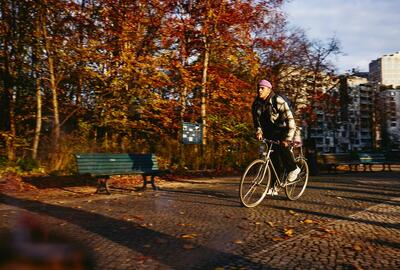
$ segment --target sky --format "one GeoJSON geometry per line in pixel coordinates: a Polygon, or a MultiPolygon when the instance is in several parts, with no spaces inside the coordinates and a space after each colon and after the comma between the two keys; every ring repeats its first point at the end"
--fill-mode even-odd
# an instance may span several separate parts
{"type": "Polygon", "coordinates": [[[287,14],[290,26],[299,27],[305,30],[310,39],[325,41],[335,35],[340,42],[343,54],[333,58],[332,61],[335,65],[339,73],[344,73],[354,68],[360,71],[368,71],[368,66],[370,62],[386,54],[391,54],[400,51],[400,0],[290,0],[284,6],[284,10],[287,14]]]}

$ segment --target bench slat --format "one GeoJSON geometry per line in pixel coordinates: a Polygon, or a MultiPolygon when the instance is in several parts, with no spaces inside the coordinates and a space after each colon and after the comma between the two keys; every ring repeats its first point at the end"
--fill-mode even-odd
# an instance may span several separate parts
{"type": "Polygon", "coordinates": [[[358,153],[359,158],[362,163],[381,164],[386,162],[386,158],[384,154],[382,153],[358,153]]]}

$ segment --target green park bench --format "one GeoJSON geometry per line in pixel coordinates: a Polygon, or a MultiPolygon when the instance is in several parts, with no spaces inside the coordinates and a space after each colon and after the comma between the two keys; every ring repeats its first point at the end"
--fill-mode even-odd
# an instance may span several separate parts
{"type": "Polygon", "coordinates": [[[341,165],[343,165],[348,166],[350,171],[352,171],[353,165],[356,172],[357,170],[358,172],[358,166],[360,165],[360,161],[352,155],[348,153],[324,153],[326,154],[321,154],[321,156],[323,160],[324,165],[327,167],[329,173],[333,167],[335,174],[337,171],[337,167],[341,165]]]}
{"type": "Polygon", "coordinates": [[[150,153],[140,154],[117,153],[119,154],[111,153],[78,153],[74,155],[76,159],[78,174],[83,175],[89,175],[97,180],[98,185],[96,193],[104,191],[108,194],[111,194],[108,183],[111,176],[120,175],[133,175],[138,174],[143,176],[143,189],[145,189],[148,182],[147,177],[150,176],[150,182],[154,190],[158,189],[154,182],[154,177],[168,172],[168,170],[159,170],[157,159],[155,155],[150,153]]]}
{"type": "Polygon", "coordinates": [[[388,166],[389,170],[391,170],[390,163],[387,159],[384,153],[366,153],[360,152],[359,154],[358,152],[358,156],[362,165],[364,166],[364,171],[366,171],[368,167],[371,172],[372,170],[372,165],[382,165],[382,171],[384,171],[386,167],[386,165],[388,166]]]}

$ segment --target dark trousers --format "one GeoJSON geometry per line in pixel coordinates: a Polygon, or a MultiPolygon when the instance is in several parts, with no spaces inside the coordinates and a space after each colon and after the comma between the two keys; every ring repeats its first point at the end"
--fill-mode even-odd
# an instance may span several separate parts
{"type": "MultiPolygon", "coordinates": [[[[295,159],[292,152],[290,151],[288,147],[286,147],[279,145],[273,145],[273,150],[274,150],[271,154],[271,158],[276,169],[279,176],[280,174],[280,177],[285,169],[287,173],[296,169],[296,164],[295,159]]],[[[271,186],[272,184],[272,187],[275,182],[275,176],[274,178],[273,176],[271,186]]]]}
{"type": "MultiPolygon", "coordinates": [[[[281,176],[285,169],[287,173],[296,169],[296,163],[293,154],[289,149],[289,147],[285,147],[281,145],[273,144],[272,149],[274,150],[271,154],[271,158],[279,176],[281,176]]],[[[281,141],[285,140],[288,130],[286,129],[282,129],[276,128],[272,126],[263,126],[263,133],[266,134],[265,138],[271,140],[277,141],[281,141]]],[[[275,182],[275,177],[272,177],[272,186],[275,182]]]]}

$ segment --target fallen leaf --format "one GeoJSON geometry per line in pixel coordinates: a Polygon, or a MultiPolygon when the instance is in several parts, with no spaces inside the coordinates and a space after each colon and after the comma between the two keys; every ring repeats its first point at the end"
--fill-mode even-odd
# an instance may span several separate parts
{"type": "Polygon", "coordinates": [[[289,210],[289,213],[296,216],[299,215],[299,214],[292,210],[289,210]]]}
{"type": "Polygon", "coordinates": [[[353,245],[353,249],[357,251],[361,251],[362,250],[362,246],[358,243],[356,243],[353,245]]]}
{"type": "Polygon", "coordinates": [[[193,224],[187,223],[178,223],[177,226],[185,227],[189,227],[193,226],[193,224]]]}
{"type": "Polygon", "coordinates": [[[276,236],[272,237],[272,240],[275,241],[280,241],[285,240],[281,237],[279,236],[276,236]]]}
{"type": "Polygon", "coordinates": [[[242,244],[245,243],[241,240],[235,240],[234,243],[237,244],[242,244]]]}
{"type": "Polygon", "coordinates": [[[294,230],[292,229],[284,229],[284,234],[288,236],[288,237],[292,237],[294,233],[294,230]]]}
{"type": "Polygon", "coordinates": [[[255,222],[255,225],[260,225],[262,223],[260,222],[255,222]]]}
{"type": "Polygon", "coordinates": [[[310,219],[306,219],[302,222],[305,224],[310,224],[314,223],[314,221],[310,219]]]}
{"type": "Polygon", "coordinates": [[[184,215],[186,213],[184,211],[180,211],[179,214],[184,215]]]}
{"type": "Polygon", "coordinates": [[[273,222],[269,221],[266,223],[268,224],[272,227],[274,227],[275,226],[273,222]]]}
{"type": "Polygon", "coordinates": [[[196,233],[192,233],[190,234],[185,234],[181,235],[181,238],[188,239],[193,239],[197,237],[197,234],[196,233]]]}

